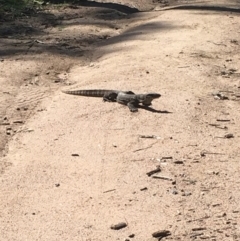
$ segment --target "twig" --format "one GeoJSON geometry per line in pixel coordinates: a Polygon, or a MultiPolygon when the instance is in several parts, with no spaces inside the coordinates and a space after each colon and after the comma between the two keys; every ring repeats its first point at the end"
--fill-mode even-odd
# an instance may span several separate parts
{"type": "Polygon", "coordinates": [[[157,168],[153,170],[146,173],[149,177],[156,173],[161,172],[160,166],[157,166],[157,168]]]}
{"type": "Polygon", "coordinates": [[[10,125],[10,123],[8,122],[4,122],[6,123],[0,123],[0,125],[10,125]]]}
{"type": "Polygon", "coordinates": [[[163,160],[166,159],[173,159],[173,157],[171,156],[168,156],[160,158],[163,160]]]}
{"type": "Polygon", "coordinates": [[[136,152],[144,150],[151,148],[154,144],[158,143],[158,141],[157,141],[151,145],[144,148],[137,149],[132,152],[136,152]]]}
{"type": "Polygon", "coordinates": [[[102,193],[106,193],[111,192],[116,190],[117,189],[112,189],[110,190],[105,191],[102,193]]]}
{"type": "Polygon", "coordinates": [[[227,45],[219,43],[216,43],[211,41],[207,41],[207,42],[217,45],[221,45],[226,47],[227,45]]]}
{"type": "Polygon", "coordinates": [[[206,152],[202,151],[204,152],[201,152],[200,154],[202,157],[206,155],[207,154],[220,155],[226,155],[222,153],[206,152]]]}
{"type": "Polygon", "coordinates": [[[140,138],[149,138],[156,139],[160,139],[160,137],[159,136],[151,135],[139,135],[140,138]]]}
{"type": "Polygon", "coordinates": [[[227,126],[221,127],[220,124],[210,124],[208,125],[213,126],[220,129],[228,129],[228,127],[227,126]]]}
{"type": "Polygon", "coordinates": [[[156,179],[160,179],[164,180],[173,181],[173,179],[168,177],[160,176],[152,176],[152,178],[156,179]]]}
{"type": "Polygon", "coordinates": [[[196,228],[192,228],[192,231],[202,231],[208,229],[205,227],[200,227],[196,228]]]}
{"type": "Polygon", "coordinates": [[[228,119],[217,119],[217,121],[222,122],[228,122],[232,120],[228,119]]]}
{"type": "Polygon", "coordinates": [[[208,125],[218,127],[216,126],[220,126],[220,124],[210,124],[212,123],[208,124],[208,125]]]}
{"type": "Polygon", "coordinates": [[[25,123],[21,120],[15,120],[17,121],[13,121],[13,123],[17,124],[21,124],[25,123]]]}

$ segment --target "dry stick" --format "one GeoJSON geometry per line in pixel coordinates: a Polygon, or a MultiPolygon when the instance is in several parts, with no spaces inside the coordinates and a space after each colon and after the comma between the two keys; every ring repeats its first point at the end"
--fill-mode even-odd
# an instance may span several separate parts
{"type": "Polygon", "coordinates": [[[17,124],[21,124],[25,123],[21,120],[15,120],[17,121],[13,121],[13,123],[17,124]]]}
{"type": "Polygon", "coordinates": [[[220,155],[227,155],[225,153],[221,153],[207,152],[201,152],[201,156],[205,156],[207,154],[220,155]]]}
{"type": "Polygon", "coordinates": [[[221,127],[220,124],[209,124],[207,125],[213,126],[220,129],[228,129],[228,127],[227,126],[221,127]]]}
{"type": "Polygon", "coordinates": [[[171,156],[168,156],[160,158],[163,160],[166,159],[173,159],[173,157],[171,156]]]}
{"type": "Polygon", "coordinates": [[[157,166],[157,168],[153,170],[146,173],[149,177],[156,173],[161,172],[160,166],[157,166]]]}
{"type": "Polygon", "coordinates": [[[158,143],[158,141],[157,141],[151,145],[144,148],[137,149],[132,152],[135,152],[147,149],[151,148],[154,144],[158,143]]]}
{"type": "Polygon", "coordinates": [[[152,176],[152,178],[156,179],[160,179],[164,180],[173,181],[173,179],[168,177],[160,176],[152,176]]]}
{"type": "Polygon", "coordinates": [[[111,192],[116,190],[117,189],[112,189],[110,190],[105,191],[102,193],[106,193],[111,192]]]}
{"type": "Polygon", "coordinates": [[[220,126],[220,124],[210,124],[212,123],[208,124],[208,125],[218,127],[216,126],[220,126]]]}
{"type": "Polygon", "coordinates": [[[192,228],[192,231],[202,231],[208,229],[205,227],[199,227],[195,228],[192,228]]]}
{"type": "Polygon", "coordinates": [[[8,122],[4,123],[0,123],[0,125],[10,125],[10,123],[8,122]]]}
{"type": "Polygon", "coordinates": [[[222,122],[228,122],[232,120],[228,119],[217,119],[217,121],[222,122]]]}
{"type": "Polygon", "coordinates": [[[153,135],[139,135],[140,138],[149,138],[156,139],[160,139],[160,137],[153,135]]]}

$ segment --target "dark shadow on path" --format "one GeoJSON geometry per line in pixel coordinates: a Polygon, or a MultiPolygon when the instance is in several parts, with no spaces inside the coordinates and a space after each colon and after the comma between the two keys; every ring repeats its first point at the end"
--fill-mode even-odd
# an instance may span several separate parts
{"type": "Polygon", "coordinates": [[[55,4],[61,4],[65,3],[72,4],[72,7],[77,6],[93,7],[104,8],[115,10],[127,14],[139,12],[140,11],[136,8],[125,5],[118,3],[106,2],[102,2],[83,0],[48,0],[48,2],[55,4]]]}
{"type": "Polygon", "coordinates": [[[139,109],[143,109],[154,113],[165,114],[171,114],[174,112],[170,112],[166,110],[157,110],[153,108],[152,107],[139,105],[138,107],[139,109]]]}
{"type": "MultiPolygon", "coordinates": [[[[240,13],[240,9],[239,4],[236,8],[232,7],[218,6],[213,6],[195,5],[182,5],[180,6],[175,6],[163,9],[164,11],[171,10],[201,10],[210,11],[225,12],[229,12],[240,13]]],[[[162,11],[161,9],[160,11],[162,11]]]]}
{"type": "Polygon", "coordinates": [[[98,7],[111,9],[116,10],[123,13],[127,14],[139,12],[140,11],[136,8],[131,7],[124,5],[116,3],[106,2],[105,3],[103,2],[89,1],[85,0],[81,0],[79,1],[75,1],[76,6],[77,5],[91,7],[98,7]]]}

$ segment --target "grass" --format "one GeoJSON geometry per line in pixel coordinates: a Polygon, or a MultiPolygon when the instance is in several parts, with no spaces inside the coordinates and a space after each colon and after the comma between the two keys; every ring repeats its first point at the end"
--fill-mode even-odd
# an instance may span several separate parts
{"type": "Polygon", "coordinates": [[[24,8],[29,1],[21,0],[0,0],[0,5],[2,10],[6,11],[10,11],[14,9],[17,10],[24,8]]]}
{"type": "Polygon", "coordinates": [[[27,7],[32,7],[37,4],[41,2],[39,1],[40,2],[33,0],[0,0],[0,18],[7,14],[14,16],[20,15],[23,10],[27,7]]]}
{"type": "Polygon", "coordinates": [[[7,15],[14,18],[15,17],[20,16],[27,8],[30,9],[35,9],[39,7],[43,6],[43,4],[57,4],[68,3],[68,4],[73,2],[76,0],[0,0],[0,19],[7,15]]]}

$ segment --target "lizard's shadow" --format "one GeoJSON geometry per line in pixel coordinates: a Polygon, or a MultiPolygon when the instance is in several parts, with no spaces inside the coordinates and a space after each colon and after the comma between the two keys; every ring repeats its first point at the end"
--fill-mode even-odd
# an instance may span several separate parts
{"type": "Polygon", "coordinates": [[[151,107],[147,106],[139,105],[138,107],[139,109],[143,109],[154,113],[167,114],[171,114],[174,112],[170,112],[166,110],[157,110],[151,107]]]}

